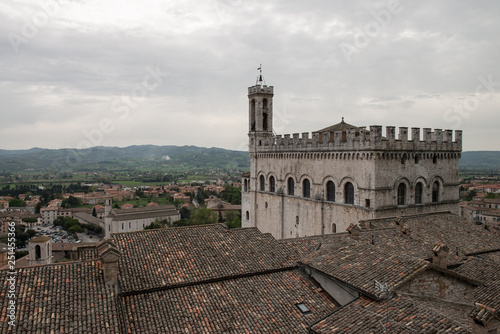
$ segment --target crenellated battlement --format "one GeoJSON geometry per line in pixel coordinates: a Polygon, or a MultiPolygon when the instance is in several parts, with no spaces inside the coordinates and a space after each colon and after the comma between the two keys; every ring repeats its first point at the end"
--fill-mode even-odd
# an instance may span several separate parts
{"type": "Polygon", "coordinates": [[[385,129],[385,136],[383,136],[383,126],[373,125],[367,129],[362,127],[357,129],[349,129],[342,131],[335,131],[315,132],[311,133],[305,132],[301,134],[297,133],[258,138],[257,148],[257,152],[302,151],[370,150],[402,150],[425,151],[446,151],[461,152],[462,148],[462,130],[455,130],[453,139],[453,130],[448,130],[424,128],[411,128],[410,137],[407,127],[399,127],[397,137],[396,134],[396,127],[388,125],[385,129]]]}
{"type": "Polygon", "coordinates": [[[256,86],[248,87],[248,95],[257,94],[273,94],[273,86],[261,85],[254,85],[256,86]]]}

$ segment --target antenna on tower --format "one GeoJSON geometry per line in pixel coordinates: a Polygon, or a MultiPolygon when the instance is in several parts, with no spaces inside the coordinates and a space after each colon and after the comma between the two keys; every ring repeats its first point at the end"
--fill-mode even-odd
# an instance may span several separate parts
{"type": "Polygon", "coordinates": [[[259,72],[259,74],[256,81],[256,85],[260,85],[261,87],[266,84],[265,83],[265,82],[263,78],[262,71],[262,65],[261,63],[258,69],[257,69],[259,72]]]}

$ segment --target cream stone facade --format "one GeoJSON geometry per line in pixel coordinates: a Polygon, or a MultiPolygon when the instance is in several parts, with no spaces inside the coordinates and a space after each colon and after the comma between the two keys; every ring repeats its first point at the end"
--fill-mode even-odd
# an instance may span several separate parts
{"type": "Polygon", "coordinates": [[[258,227],[263,233],[271,233],[276,239],[282,239],[344,232],[350,223],[356,223],[360,220],[445,211],[459,214],[459,193],[458,162],[462,148],[462,131],[412,128],[400,127],[396,136],[396,127],[373,125],[368,128],[353,126],[344,122],[311,133],[276,135],[273,131],[273,101],[274,87],[265,85],[260,78],[256,85],[248,88],[249,108],[249,149],[251,161],[251,172],[242,176],[242,227],[258,227]]]}
{"type": "Polygon", "coordinates": [[[166,205],[149,207],[125,209],[115,209],[111,208],[111,200],[107,199],[105,203],[105,217],[101,224],[104,231],[105,238],[109,238],[112,233],[130,232],[142,230],[156,220],[166,220],[169,222],[174,222],[180,219],[180,214],[173,205],[166,205]]]}

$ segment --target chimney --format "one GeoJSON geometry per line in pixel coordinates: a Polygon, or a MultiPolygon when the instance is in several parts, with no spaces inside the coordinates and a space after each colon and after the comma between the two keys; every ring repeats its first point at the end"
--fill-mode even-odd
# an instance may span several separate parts
{"type": "Polygon", "coordinates": [[[113,242],[109,239],[105,239],[97,245],[98,255],[102,263],[103,270],[104,280],[106,284],[114,286],[116,291],[118,283],[118,263],[121,253],[113,242]]]}
{"type": "Polygon", "coordinates": [[[347,231],[352,239],[357,240],[359,240],[360,231],[361,231],[360,227],[357,224],[351,223],[347,229],[347,231]]]}
{"type": "Polygon", "coordinates": [[[396,229],[400,232],[400,236],[401,236],[405,235],[409,233],[409,228],[407,227],[405,227],[404,220],[402,217],[398,217],[395,221],[396,229]]]}
{"type": "Polygon", "coordinates": [[[432,248],[433,254],[433,263],[441,267],[446,268],[447,268],[448,260],[449,249],[445,244],[441,243],[435,243],[433,250],[432,248]]]}

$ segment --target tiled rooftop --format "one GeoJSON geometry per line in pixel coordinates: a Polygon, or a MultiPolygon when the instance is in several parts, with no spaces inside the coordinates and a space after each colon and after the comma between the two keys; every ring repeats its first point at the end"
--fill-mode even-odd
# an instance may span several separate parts
{"type": "Polygon", "coordinates": [[[164,205],[162,206],[157,206],[138,208],[117,209],[113,209],[109,215],[115,221],[129,220],[134,219],[138,219],[152,217],[157,217],[163,215],[174,215],[179,214],[173,205],[164,205]]]}
{"type": "Polygon", "coordinates": [[[233,276],[249,274],[292,267],[297,264],[286,253],[286,249],[281,245],[269,234],[262,234],[257,228],[235,229],[229,229],[219,224],[188,227],[163,229],[113,234],[112,238],[122,254],[119,264],[121,288],[125,292],[143,290],[233,276]]]}
{"type": "Polygon", "coordinates": [[[128,329],[130,333],[152,333],[156,332],[173,333],[309,333],[308,327],[334,311],[336,307],[319,289],[298,270],[292,270],[249,277],[233,279],[210,283],[123,297],[128,329]],[[310,310],[311,314],[304,315],[295,304],[302,303],[310,310]]]}
{"type": "Polygon", "coordinates": [[[470,277],[483,283],[484,285],[475,289],[475,301],[479,303],[498,310],[500,309],[500,262],[495,262],[487,261],[477,257],[472,257],[454,271],[458,273],[470,277]]]}
{"type": "MultiPolygon", "coordinates": [[[[500,238],[487,230],[483,227],[469,222],[458,216],[448,213],[437,213],[439,214],[422,215],[418,215],[410,217],[404,217],[402,220],[405,232],[404,236],[398,231],[390,232],[383,230],[378,232],[374,231],[366,231],[361,233],[360,239],[369,243],[373,232],[375,245],[386,248],[393,251],[404,252],[420,258],[430,258],[432,255],[431,251],[436,243],[444,243],[450,250],[449,264],[456,263],[463,259],[468,255],[485,251],[500,250],[500,238]]],[[[395,228],[395,218],[379,219],[366,221],[371,225],[371,229],[390,228],[395,228]]]]}
{"type": "Polygon", "coordinates": [[[347,233],[340,233],[336,234],[332,234],[320,236],[314,236],[290,239],[285,239],[278,241],[287,247],[293,255],[294,260],[298,261],[303,258],[308,256],[319,248],[328,246],[331,247],[341,247],[357,243],[350,238],[349,238],[347,233]]]}
{"type": "MultiPolygon", "coordinates": [[[[312,332],[318,334],[329,334],[340,333],[345,334],[376,333],[384,333],[384,326],[386,323],[386,302],[376,302],[366,297],[362,297],[354,302],[338,310],[312,327],[312,332]]],[[[425,308],[401,297],[395,297],[390,300],[388,309],[389,315],[389,320],[388,333],[418,333],[422,334],[447,333],[472,333],[464,326],[453,321],[432,309],[425,308]]]]}
{"type": "Polygon", "coordinates": [[[374,287],[374,281],[389,284],[393,287],[397,286],[414,275],[418,272],[428,267],[429,263],[423,260],[404,255],[400,253],[383,251],[373,245],[361,243],[356,243],[342,247],[330,246],[322,247],[317,251],[302,260],[304,264],[345,283],[366,294],[379,298],[384,294],[374,287]]]}
{"type": "MultiPolygon", "coordinates": [[[[85,262],[72,262],[59,265],[49,265],[23,268],[17,270],[16,293],[16,333],[121,333],[121,329],[116,296],[113,289],[105,286],[99,262],[95,261],[87,261],[85,262]]],[[[6,315],[9,298],[7,297],[9,272],[3,269],[0,273],[0,333],[9,333],[6,315]]]]}

